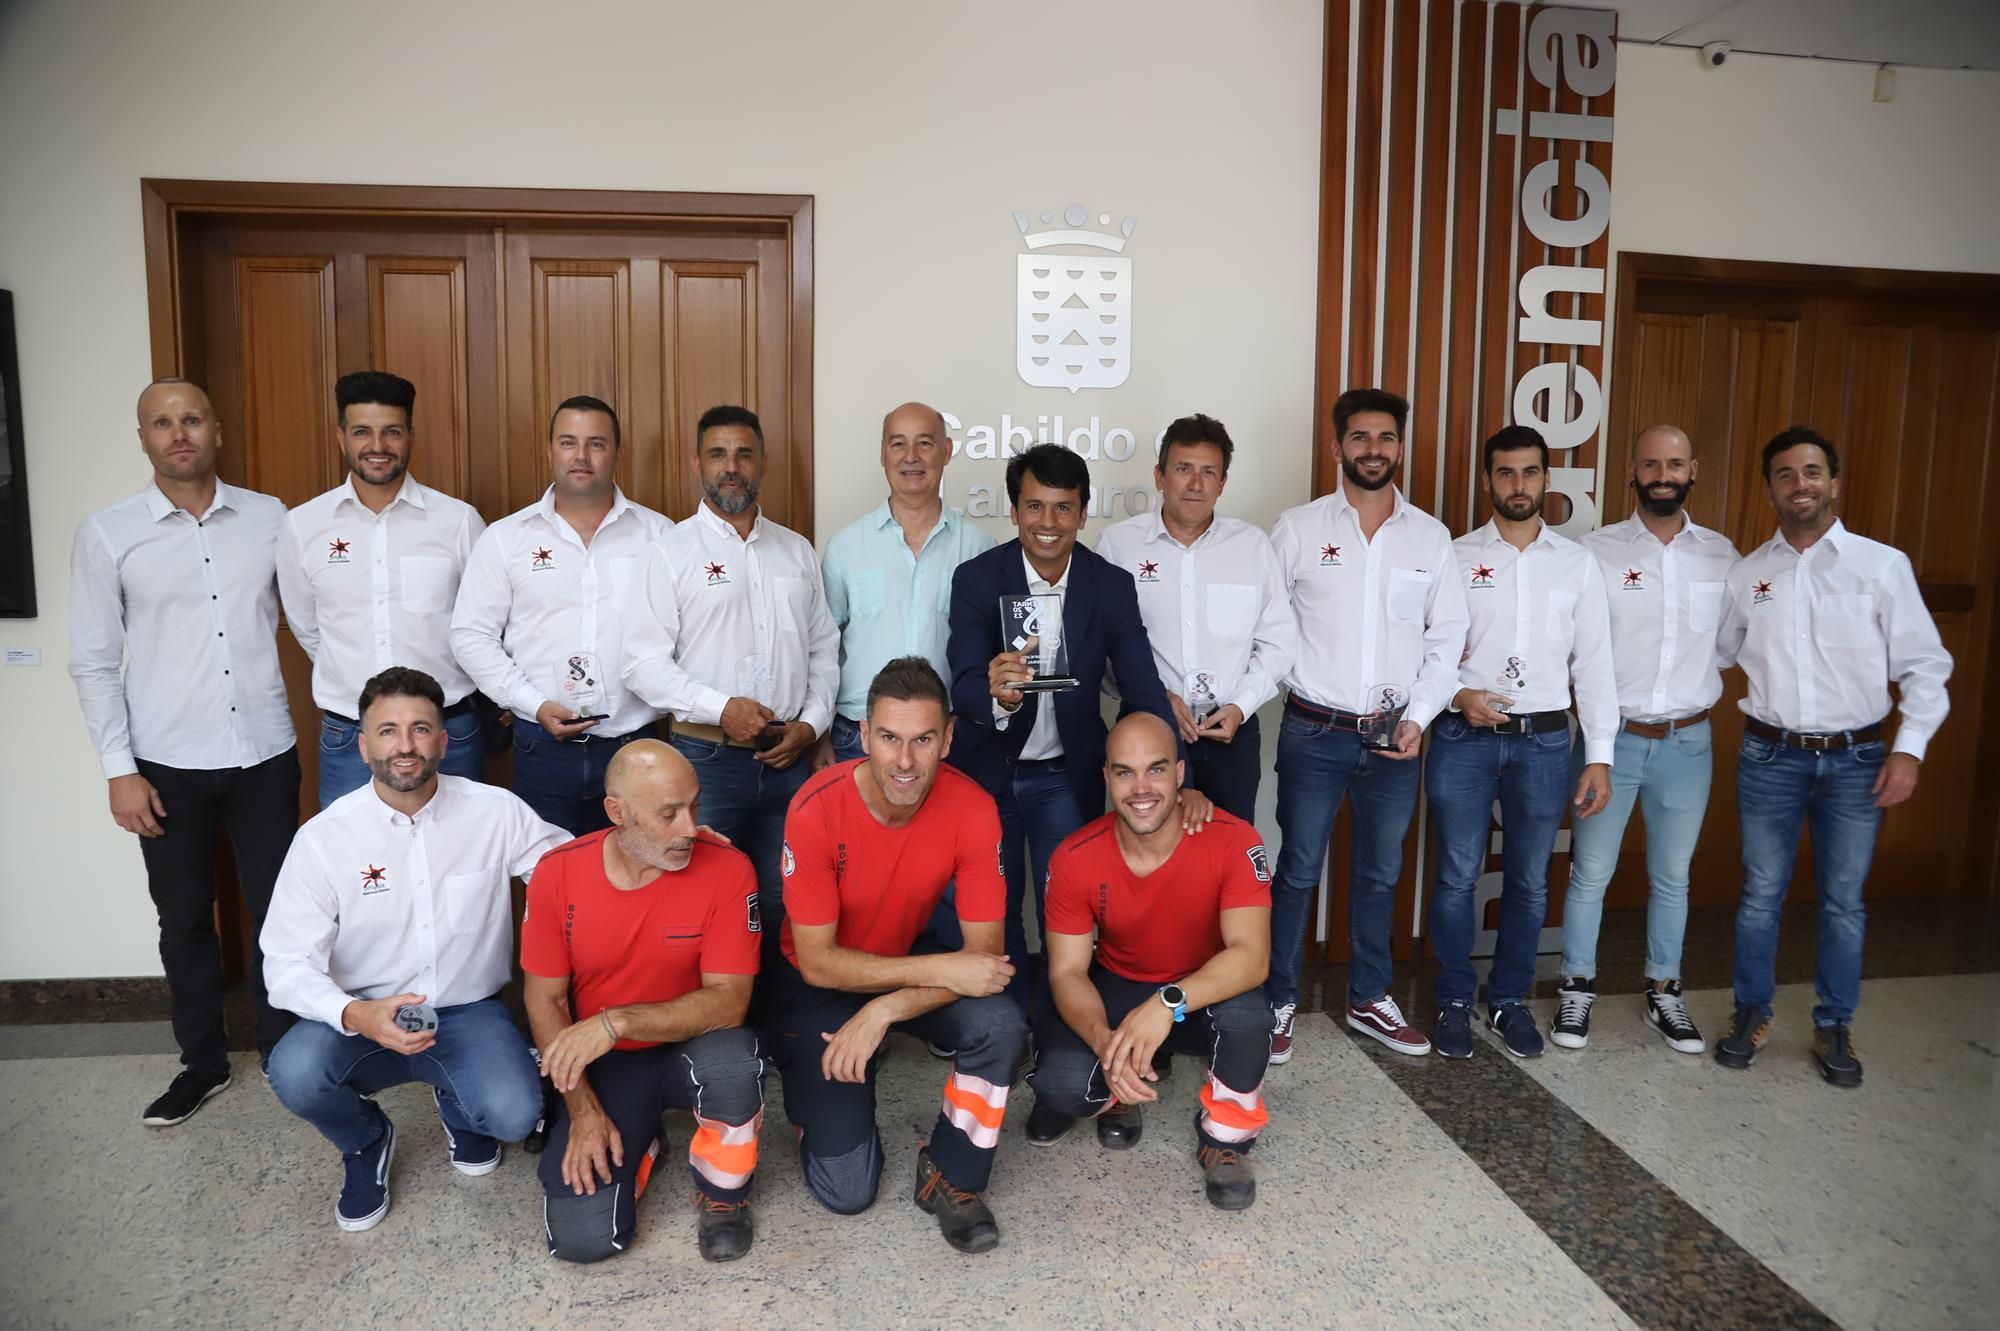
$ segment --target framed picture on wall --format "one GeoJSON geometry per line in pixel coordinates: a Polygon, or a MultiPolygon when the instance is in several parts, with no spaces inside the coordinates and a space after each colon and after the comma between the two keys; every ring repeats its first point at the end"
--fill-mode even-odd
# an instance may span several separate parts
{"type": "Polygon", "coordinates": [[[25,451],[16,337],[11,291],[0,290],[0,617],[33,618],[37,613],[30,533],[25,451]]]}

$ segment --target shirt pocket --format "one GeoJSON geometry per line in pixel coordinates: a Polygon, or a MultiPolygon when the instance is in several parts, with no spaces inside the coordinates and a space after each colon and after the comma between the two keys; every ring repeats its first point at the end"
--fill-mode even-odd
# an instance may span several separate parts
{"type": "Polygon", "coordinates": [[[1720,624],[1726,586],[1723,582],[1701,582],[1688,585],[1688,613],[1690,628],[1697,633],[1708,633],[1716,631],[1720,624]]]}
{"type": "Polygon", "coordinates": [[[886,573],[880,569],[864,569],[854,573],[848,589],[848,622],[852,624],[878,616],[883,612],[886,602],[886,573]]]}
{"type": "Polygon", "coordinates": [[[445,916],[454,931],[475,931],[494,923],[504,929],[511,907],[511,894],[508,888],[508,876],[499,865],[479,871],[449,875],[442,879],[440,889],[444,898],[445,916]]]}
{"type": "Polygon", "coordinates": [[[1557,591],[1548,593],[1547,620],[1547,633],[1558,645],[1569,644],[1575,623],[1575,613],[1578,595],[1575,591],[1557,591]]]}
{"type": "Polygon", "coordinates": [[[806,579],[795,576],[778,576],[772,580],[777,606],[777,625],[781,631],[795,634],[802,633],[808,617],[808,605],[810,594],[806,579]]]}
{"type": "Polygon", "coordinates": [[[403,607],[413,613],[434,613],[447,609],[450,603],[453,577],[453,561],[446,556],[404,556],[400,561],[401,594],[403,607]]]}
{"type": "Polygon", "coordinates": [[[1412,624],[1423,623],[1433,575],[1419,570],[1396,569],[1391,571],[1387,603],[1388,617],[1393,621],[1412,624]]]}
{"type": "Polygon", "coordinates": [[[1823,645],[1845,648],[1863,648],[1871,645],[1876,639],[1873,623],[1874,596],[1870,594],[1820,595],[1814,602],[1815,637],[1823,645]]]}
{"type": "Polygon", "coordinates": [[[1222,638],[1239,638],[1250,634],[1259,606],[1255,587],[1248,584],[1217,583],[1209,586],[1206,593],[1206,623],[1210,632],[1222,638]]]}

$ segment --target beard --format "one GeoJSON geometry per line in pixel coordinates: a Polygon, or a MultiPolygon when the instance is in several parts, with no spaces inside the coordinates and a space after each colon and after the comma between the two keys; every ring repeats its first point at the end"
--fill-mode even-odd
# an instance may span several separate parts
{"type": "Polygon", "coordinates": [[[1684,506],[1687,496],[1693,487],[1693,482],[1674,483],[1661,481],[1653,486],[1643,486],[1635,480],[1632,485],[1638,497],[1639,502],[1651,516],[1664,518],[1673,516],[1684,506]],[[1672,494],[1665,496],[1654,495],[1651,491],[1659,486],[1664,486],[1671,490],[1672,494]]]}
{"type": "Polygon", "coordinates": [[[1513,495],[1503,499],[1497,496],[1489,495],[1496,512],[1511,521],[1524,521],[1533,516],[1540,510],[1543,500],[1542,496],[1513,495]]]}
{"type": "Polygon", "coordinates": [[[436,776],[443,757],[425,758],[415,753],[401,753],[379,760],[370,760],[368,765],[373,777],[385,787],[398,793],[409,793],[421,788],[436,776]],[[399,775],[394,771],[393,763],[412,758],[420,759],[420,766],[417,772],[407,777],[399,775]]]}
{"type": "Polygon", "coordinates": [[[1394,482],[1400,470],[1400,464],[1393,464],[1386,468],[1378,478],[1372,479],[1358,469],[1357,460],[1343,456],[1340,463],[1343,476],[1352,484],[1361,490],[1374,491],[1386,488],[1394,482]]]}
{"type": "Polygon", "coordinates": [[[664,871],[675,871],[685,868],[691,856],[694,843],[694,838],[667,838],[657,840],[646,835],[630,823],[618,827],[616,832],[621,850],[634,861],[664,871]]]}
{"type": "Polygon", "coordinates": [[[725,480],[733,478],[742,481],[743,489],[739,494],[725,495],[719,481],[712,483],[704,479],[703,484],[704,493],[712,504],[723,513],[733,516],[746,512],[756,503],[759,490],[758,486],[733,473],[729,473],[720,479],[725,480]]]}

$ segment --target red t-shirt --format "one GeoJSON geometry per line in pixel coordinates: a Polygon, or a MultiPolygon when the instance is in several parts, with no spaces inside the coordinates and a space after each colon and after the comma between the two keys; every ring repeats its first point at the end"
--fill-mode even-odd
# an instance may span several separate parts
{"type": "MultiPolygon", "coordinates": [[[[612,1006],[668,1002],[702,986],[701,973],[755,975],[759,969],[760,921],[754,872],[749,858],[735,849],[701,838],[684,870],[663,873],[642,888],[626,892],[614,886],[604,870],[602,846],[609,830],[593,833],[547,852],[532,872],[522,926],[522,970],[544,978],[570,978],[574,1016],[583,1021],[612,1006]]],[[[618,1049],[644,1049],[651,1042],[619,1040],[618,1049]]]]}
{"type": "Polygon", "coordinates": [[[869,811],[855,783],[855,771],[866,759],[835,764],[814,775],[793,799],[787,815],[782,863],[785,916],[779,942],[786,957],[797,966],[791,924],[837,925],[836,940],[841,947],[902,958],[924,930],[948,884],[956,878],[956,910],[961,921],[977,923],[1004,919],[1006,894],[999,861],[1001,835],[997,805],[974,780],[944,764],[917,815],[902,826],[885,826],[869,811]]]}
{"type": "Polygon", "coordinates": [[[1223,949],[1219,915],[1227,909],[1271,906],[1268,853],[1253,826],[1217,808],[1211,823],[1198,835],[1184,835],[1165,863],[1144,878],[1131,872],[1115,837],[1116,814],[1104,814],[1063,841],[1051,859],[1045,906],[1048,930],[1055,933],[1084,936],[1097,929],[1097,958],[1109,971],[1141,983],[1173,983],[1198,970],[1223,949]]]}

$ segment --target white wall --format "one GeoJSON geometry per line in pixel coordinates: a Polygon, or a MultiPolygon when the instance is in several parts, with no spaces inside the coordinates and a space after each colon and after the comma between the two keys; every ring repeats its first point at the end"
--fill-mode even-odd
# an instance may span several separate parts
{"type": "MultiPolygon", "coordinates": [[[[68,545],[79,518],[145,483],[130,407],[150,368],[138,182],[141,176],[800,193],[815,195],[817,526],[823,538],[877,501],[876,436],[882,412],[908,397],[935,401],[971,426],[1059,412],[1151,436],[1173,416],[1197,408],[1224,418],[1244,449],[1226,506],[1263,522],[1306,491],[1310,432],[1321,32],[1319,0],[1266,0],[1254,6],[1164,6],[1142,0],[1074,4],[798,3],[530,5],[440,0],[424,3],[120,5],[37,0],[0,11],[0,284],[16,293],[42,618],[0,623],[0,645],[41,648],[43,667],[0,671],[0,713],[10,718],[0,822],[0,978],[158,974],[155,931],[136,842],[113,827],[65,667],[68,545]],[[1134,370],[1121,389],[1077,394],[1026,388],[1013,373],[1015,211],[1060,210],[1070,202],[1138,221],[1134,234],[1134,370]]],[[[1129,464],[1097,468],[1113,483],[1144,486],[1150,463],[1144,448],[1129,464]]],[[[959,460],[947,486],[998,479],[999,463],[959,460]]]]}

